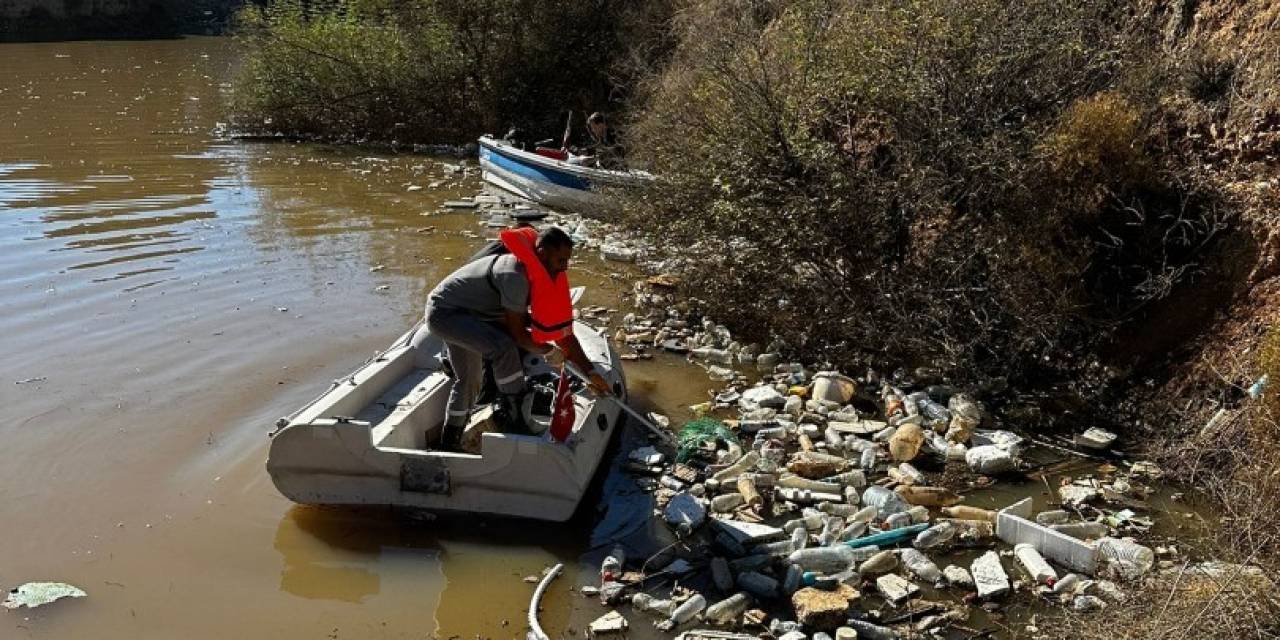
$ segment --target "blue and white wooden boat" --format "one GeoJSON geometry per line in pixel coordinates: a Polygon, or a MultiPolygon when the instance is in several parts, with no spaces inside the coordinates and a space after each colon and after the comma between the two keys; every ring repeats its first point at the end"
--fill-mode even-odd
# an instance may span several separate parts
{"type": "Polygon", "coordinates": [[[591,214],[613,209],[613,204],[603,190],[613,187],[633,186],[652,180],[652,175],[642,171],[618,171],[585,166],[524,150],[508,141],[486,135],[479,138],[479,160],[484,181],[548,208],[591,214]]]}

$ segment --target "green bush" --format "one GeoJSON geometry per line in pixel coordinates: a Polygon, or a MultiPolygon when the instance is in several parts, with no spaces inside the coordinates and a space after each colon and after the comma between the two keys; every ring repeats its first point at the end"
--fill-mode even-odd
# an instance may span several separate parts
{"type": "Polygon", "coordinates": [[[813,0],[738,2],[687,3],[676,10],[675,47],[667,66],[644,82],[630,138],[662,180],[626,205],[630,215],[666,243],[697,248],[686,279],[710,312],[755,341],[777,334],[799,352],[843,362],[926,363],[995,375],[1028,375],[1078,369],[1114,334],[1110,332],[1183,279],[1213,225],[1202,221],[1200,203],[1160,168],[1145,168],[1145,109],[1111,92],[1125,63],[1126,4],[1088,0],[980,0],[832,2],[813,0]]]}
{"type": "Polygon", "coordinates": [[[241,128],[332,139],[413,142],[467,142],[484,132],[501,134],[514,125],[536,137],[557,135],[563,128],[566,109],[578,112],[578,125],[588,111],[610,109],[621,81],[613,75],[631,49],[624,45],[660,25],[665,4],[654,1],[631,3],[615,0],[587,3],[566,0],[419,0],[396,2],[389,0],[285,0],[262,7],[250,4],[238,15],[237,32],[245,53],[245,64],[234,86],[233,109],[241,128]]]}

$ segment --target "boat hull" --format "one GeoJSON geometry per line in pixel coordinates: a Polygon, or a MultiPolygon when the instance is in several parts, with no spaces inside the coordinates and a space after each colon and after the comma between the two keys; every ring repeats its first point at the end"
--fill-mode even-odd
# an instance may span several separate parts
{"type": "Polygon", "coordinates": [[[531,201],[551,208],[582,213],[604,213],[616,208],[616,204],[602,190],[611,187],[639,186],[652,178],[648,174],[636,171],[612,171],[577,165],[521,150],[506,142],[484,135],[479,141],[479,159],[483,179],[491,184],[531,201]]]}
{"type": "MultiPolygon", "coordinates": [[[[290,418],[273,435],[266,468],[279,492],[297,503],[324,505],[391,505],[430,510],[489,514],[555,521],[565,521],[575,512],[623,415],[616,403],[580,392],[574,396],[577,419],[567,443],[553,442],[549,437],[488,432],[479,436],[479,454],[433,451],[451,380],[435,358],[442,346],[437,339],[416,330],[404,335],[389,350],[367,363],[290,418]]],[[[619,361],[601,334],[580,323],[574,329],[588,354],[621,396],[626,394],[619,361]]],[[[536,356],[526,355],[525,370],[533,375],[552,369],[536,356]]]]}

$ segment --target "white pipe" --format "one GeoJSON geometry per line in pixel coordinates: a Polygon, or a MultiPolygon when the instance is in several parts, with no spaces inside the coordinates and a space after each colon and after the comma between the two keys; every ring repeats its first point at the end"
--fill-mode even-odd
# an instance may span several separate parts
{"type": "Polygon", "coordinates": [[[531,629],[531,637],[537,640],[550,640],[549,636],[543,631],[538,620],[538,611],[541,599],[546,589],[552,580],[563,570],[563,563],[558,563],[546,574],[537,586],[533,594],[530,604],[528,615],[528,623],[531,629]]]}

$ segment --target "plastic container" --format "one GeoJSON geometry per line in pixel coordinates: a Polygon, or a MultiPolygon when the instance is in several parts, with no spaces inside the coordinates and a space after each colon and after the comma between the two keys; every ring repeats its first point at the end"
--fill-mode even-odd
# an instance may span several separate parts
{"type": "Polygon", "coordinates": [[[772,598],[776,596],[778,592],[779,584],[775,579],[757,572],[746,572],[739,574],[737,580],[737,587],[755,596],[763,599],[772,598]]]}
{"type": "Polygon", "coordinates": [[[809,535],[807,529],[803,527],[798,527],[791,531],[790,541],[792,550],[802,550],[807,547],[809,535]]]}
{"type": "Polygon", "coordinates": [[[1126,579],[1135,579],[1147,573],[1153,566],[1155,559],[1154,553],[1150,548],[1126,539],[1104,537],[1097,542],[1098,553],[1109,562],[1113,571],[1120,577],[1126,579]]]}
{"type": "Polygon", "coordinates": [[[638,611],[669,618],[671,617],[676,608],[676,603],[671,600],[667,600],[659,599],[647,593],[640,592],[635,594],[632,598],[631,603],[633,608],[638,611]]]}
{"type": "Polygon", "coordinates": [[[1081,581],[1080,576],[1074,573],[1069,573],[1056,581],[1053,585],[1053,592],[1058,594],[1074,592],[1081,581]]]}
{"type": "Polygon", "coordinates": [[[710,503],[712,511],[719,513],[729,513],[745,503],[745,498],[742,493],[735,492],[720,495],[713,498],[710,503]]]}
{"type": "Polygon", "coordinates": [[[861,452],[860,459],[860,466],[862,470],[867,473],[873,472],[877,462],[878,452],[878,448],[866,448],[861,452]]]}
{"type": "Polygon", "coordinates": [[[1057,580],[1057,573],[1031,544],[1015,544],[1014,553],[1019,562],[1035,582],[1052,586],[1057,580]]]}
{"type": "Polygon", "coordinates": [[[911,506],[903,498],[893,491],[878,485],[870,485],[862,492],[861,503],[869,507],[875,507],[879,517],[886,517],[894,513],[904,512],[911,506]]]}
{"type": "Polygon", "coordinates": [[[612,582],[617,580],[621,576],[626,557],[625,550],[622,546],[618,545],[613,548],[608,556],[606,556],[602,562],[600,572],[602,583],[612,582]]]}
{"type": "Polygon", "coordinates": [[[788,596],[792,594],[802,586],[802,581],[805,573],[802,567],[796,564],[789,564],[783,578],[782,587],[783,593],[788,596]]]}
{"type": "Polygon", "coordinates": [[[777,486],[787,488],[801,489],[823,493],[839,494],[842,490],[842,486],[838,483],[818,480],[812,480],[793,474],[785,474],[777,479],[777,486]]]}
{"type": "Polygon", "coordinates": [[[705,597],[701,594],[695,594],[687,600],[679,605],[672,613],[669,619],[673,624],[678,625],[691,620],[705,609],[707,605],[705,597]]]}
{"type": "Polygon", "coordinates": [[[866,475],[861,469],[842,473],[827,479],[829,481],[835,482],[845,487],[850,487],[858,489],[864,488],[867,484],[866,475]]]}
{"type": "Polygon", "coordinates": [[[798,529],[807,530],[818,530],[823,524],[823,518],[825,514],[819,511],[815,511],[798,518],[792,519],[784,523],[782,527],[784,531],[790,533],[798,529]]]}
{"type": "Polygon", "coordinates": [[[727,591],[732,588],[734,582],[732,572],[728,562],[725,558],[717,556],[712,559],[710,565],[713,582],[720,591],[727,591]]]}
{"type": "Polygon", "coordinates": [[[1051,529],[1072,537],[1083,540],[1088,540],[1100,538],[1105,536],[1109,533],[1109,529],[1107,525],[1101,522],[1077,522],[1075,523],[1055,524],[1050,526],[1051,529]]]}
{"type": "Polygon", "coordinates": [[[885,520],[884,525],[887,530],[891,530],[900,529],[911,525],[912,521],[910,515],[905,512],[900,512],[889,515],[885,520]]]}
{"type": "Polygon", "coordinates": [[[837,493],[822,493],[804,489],[788,488],[779,488],[775,491],[784,500],[800,503],[811,504],[825,502],[837,502],[842,500],[843,496],[837,493]]]}
{"type": "Polygon", "coordinates": [[[845,518],[850,517],[862,510],[861,507],[841,502],[823,502],[816,507],[824,513],[845,518]]]}
{"type": "Polygon", "coordinates": [[[847,570],[857,559],[857,555],[853,549],[843,545],[838,545],[831,547],[816,547],[798,550],[788,556],[788,561],[802,568],[803,570],[829,574],[847,570]]]}
{"type": "Polygon", "coordinates": [[[945,487],[913,486],[898,486],[896,493],[909,504],[936,508],[941,507],[952,506],[961,501],[962,497],[945,487]]]}
{"type": "Polygon", "coordinates": [[[905,513],[910,517],[913,524],[917,524],[927,522],[930,520],[930,515],[927,507],[917,505],[909,508],[905,513]]]}
{"type": "Polygon", "coordinates": [[[745,592],[739,592],[708,607],[705,612],[705,619],[710,623],[723,626],[734,624],[751,605],[753,599],[745,592]]]}
{"type": "Polygon", "coordinates": [[[723,481],[735,477],[753,468],[760,460],[760,454],[751,451],[744,454],[742,458],[712,476],[714,480],[723,481]]]}
{"type": "Polygon", "coordinates": [[[909,548],[905,548],[900,551],[900,558],[903,565],[914,575],[931,584],[938,584],[943,582],[942,572],[934,562],[918,550],[909,548]]]}
{"type": "Polygon", "coordinates": [[[933,526],[917,535],[913,543],[914,548],[922,550],[935,548],[950,542],[957,532],[956,527],[950,523],[940,523],[933,526]]]}
{"type": "Polygon", "coordinates": [[[995,511],[964,505],[956,505],[941,508],[942,513],[952,518],[967,520],[982,520],[994,523],[996,519],[996,513],[995,511]]]}

